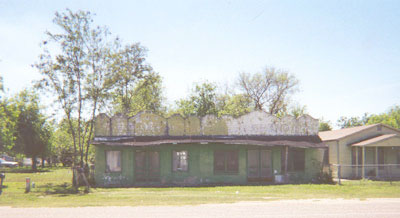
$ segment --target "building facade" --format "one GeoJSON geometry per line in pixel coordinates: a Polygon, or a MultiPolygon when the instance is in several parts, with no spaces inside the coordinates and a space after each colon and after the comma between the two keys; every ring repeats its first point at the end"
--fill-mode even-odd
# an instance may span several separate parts
{"type": "Polygon", "coordinates": [[[291,116],[279,118],[260,111],[256,111],[237,118],[226,116],[218,118],[214,116],[197,117],[193,116],[186,118],[176,115],[167,118],[151,113],[142,112],[132,117],[126,117],[119,115],[110,118],[104,114],[99,115],[96,120],[96,126],[95,137],[92,143],[95,147],[95,180],[97,185],[101,187],[156,186],[215,185],[234,185],[254,183],[293,182],[311,182],[321,171],[326,145],[322,143],[318,135],[318,120],[306,115],[297,119],[291,116]]]}

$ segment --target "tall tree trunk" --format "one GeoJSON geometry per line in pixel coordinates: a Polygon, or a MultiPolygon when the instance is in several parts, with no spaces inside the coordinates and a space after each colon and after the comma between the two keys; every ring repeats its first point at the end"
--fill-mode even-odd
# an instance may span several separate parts
{"type": "Polygon", "coordinates": [[[88,155],[90,144],[90,142],[93,132],[94,121],[97,108],[97,98],[94,103],[92,114],[92,118],[90,122],[89,135],[87,140],[86,149],[85,157],[86,167],[88,167],[88,155]]]}
{"type": "Polygon", "coordinates": [[[37,170],[37,165],[36,167],[37,163],[37,159],[36,161],[37,156],[35,155],[33,156],[32,157],[32,170],[35,171],[37,170]]]}
{"type": "Polygon", "coordinates": [[[81,139],[81,121],[82,105],[82,101],[81,84],[80,72],[78,72],[78,78],[77,76],[78,84],[78,121],[78,140],[80,155],[80,167],[83,167],[83,146],[84,140],[81,139]]]}

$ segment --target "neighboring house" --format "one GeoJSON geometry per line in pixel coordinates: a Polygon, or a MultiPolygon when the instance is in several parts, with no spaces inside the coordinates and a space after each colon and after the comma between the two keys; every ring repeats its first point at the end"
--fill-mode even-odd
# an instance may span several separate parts
{"type": "Polygon", "coordinates": [[[376,124],[329,131],[320,132],[319,135],[323,142],[329,146],[329,162],[332,167],[333,175],[338,176],[338,165],[340,165],[340,177],[352,179],[372,177],[377,178],[387,178],[400,177],[400,130],[388,126],[383,124],[376,124]]]}
{"type": "Polygon", "coordinates": [[[95,137],[92,143],[95,147],[95,180],[97,185],[101,187],[136,186],[201,185],[226,184],[241,184],[267,182],[309,182],[316,178],[322,169],[323,157],[327,147],[323,144],[318,136],[318,120],[306,115],[297,119],[291,116],[279,118],[260,111],[256,111],[237,118],[226,116],[219,118],[212,115],[201,117],[190,116],[186,119],[177,114],[167,118],[151,113],[142,112],[132,117],[117,115],[110,118],[106,114],[101,114],[96,118],[95,129],[95,137]]]}

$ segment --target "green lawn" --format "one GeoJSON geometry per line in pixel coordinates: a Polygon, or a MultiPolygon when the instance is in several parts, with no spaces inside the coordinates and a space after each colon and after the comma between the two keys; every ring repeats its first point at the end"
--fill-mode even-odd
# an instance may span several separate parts
{"type": "Polygon", "coordinates": [[[400,198],[400,182],[384,182],[362,181],[344,181],[342,186],[336,185],[317,185],[313,184],[295,185],[246,186],[205,187],[175,188],[92,188],[90,194],[84,194],[82,189],[77,193],[71,188],[71,181],[72,173],[70,169],[64,168],[58,168],[56,169],[45,169],[44,172],[29,173],[26,169],[18,169],[17,172],[6,172],[6,178],[4,184],[3,193],[0,197],[0,206],[29,207],[59,207],[82,206],[128,206],[151,205],[180,205],[214,203],[231,203],[241,201],[263,201],[285,199],[333,198],[357,198],[361,199],[372,198],[400,198]],[[25,193],[25,177],[30,177],[32,182],[35,182],[36,188],[29,193],[25,193]]]}

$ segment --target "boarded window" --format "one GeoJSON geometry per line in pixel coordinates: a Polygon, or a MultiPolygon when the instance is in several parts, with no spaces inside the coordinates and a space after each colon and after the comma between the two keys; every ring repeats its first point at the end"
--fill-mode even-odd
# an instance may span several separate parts
{"type": "Polygon", "coordinates": [[[221,173],[225,172],[225,152],[223,151],[215,151],[214,154],[214,171],[217,173],[221,173]]]}
{"type": "Polygon", "coordinates": [[[291,148],[289,148],[288,159],[288,170],[289,172],[293,172],[304,171],[305,169],[305,149],[291,148]]]}
{"type": "Polygon", "coordinates": [[[239,164],[238,163],[238,151],[215,151],[214,154],[214,172],[217,173],[238,173],[239,164]]]}
{"type": "Polygon", "coordinates": [[[106,151],[106,172],[120,172],[121,170],[121,151],[106,151]]]}
{"type": "Polygon", "coordinates": [[[229,151],[226,153],[227,159],[227,163],[226,172],[238,172],[238,152],[236,151],[229,151]]]}
{"type": "Polygon", "coordinates": [[[188,169],[188,151],[173,151],[173,170],[174,172],[179,171],[187,171],[188,169]]]}

